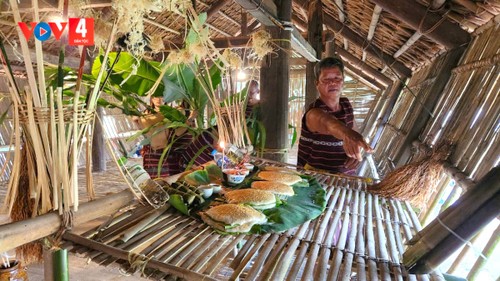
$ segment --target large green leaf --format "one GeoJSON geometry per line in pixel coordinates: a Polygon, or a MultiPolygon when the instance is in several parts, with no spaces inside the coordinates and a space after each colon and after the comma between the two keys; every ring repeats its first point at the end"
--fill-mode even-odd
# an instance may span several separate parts
{"type": "Polygon", "coordinates": [[[161,105],[160,107],[160,111],[164,117],[171,121],[172,122],[179,122],[183,123],[186,122],[187,118],[182,112],[177,109],[167,105],[161,105]]]}
{"type": "Polygon", "coordinates": [[[199,185],[208,184],[210,183],[209,173],[205,170],[198,170],[193,172],[192,172],[184,176],[183,180],[192,185],[199,186],[199,185]]]}
{"type": "MultiPolygon", "coordinates": [[[[127,52],[121,52],[117,60],[118,52],[113,52],[109,54],[109,69],[113,65],[111,74],[108,82],[121,89],[122,91],[135,93],[143,97],[153,86],[160,77],[161,70],[158,63],[148,61],[144,59],[137,59],[127,52]]],[[[95,59],[92,69],[92,75],[96,78],[102,63],[103,56],[100,56],[95,59]]],[[[153,95],[156,96],[163,96],[164,85],[160,84],[153,95]]]]}
{"type": "Polygon", "coordinates": [[[295,195],[287,198],[280,206],[262,211],[268,219],[268,224],[256,225],[251,229],[251,233],[281,232],[297,226],[309,220],[312,220],[318,217],[324,210],[326,206],[325,191],[314,178],[303,176],[303,178],[307,178],[309,184],[299,183],[294,185],[293,188],[295,192],[295,195]]]}
{"type": "Polygon", "coordinates": [[[186,215],[189,215],[189,210],[187,206],[184,201],[182,196],[178,194],[173,194],[169,195],[169,204],[182,213],[186,215]]]}

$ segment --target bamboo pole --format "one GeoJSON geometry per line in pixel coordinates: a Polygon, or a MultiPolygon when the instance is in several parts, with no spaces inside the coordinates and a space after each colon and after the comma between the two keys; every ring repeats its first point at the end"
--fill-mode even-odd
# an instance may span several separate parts
{"type": "MultiPolygon", "coordinates": [[[[172,275],[178,276],[187,280],[208,280],[217,281],[214,278],[195,272],[178,267],[168,264],[160,262],[154,258],[147,261],[147,267],[153,268],[172,275]]],[[[123,250],[120,250],[95,241],[81,237],[77,235],[70,232],[66,232],[63,236],[63,238],[85,246],[92,249],[101,251],[112,256],[125,260],[129,260],[129,253],[123,250]]]]}
{"type": "Polygon", "coordinates": [[[425,272],[438,265],[442,259],[444,255],[448,255],[450,250],[461,244],[463,239],[468,239],[491,218],[497,216],[500,197],[500,167],[496,167],[489,172],[477,185],[476,187],[470,190],[461,197],[449,208],[442,213],[429,225],[420,233],[418,242],[407,250],[404,255],[404,264],[415,272],[425,272]],[[460,236],[462,240],[459,240],[450,230],[460,236]],[[442,252],[436,252],[441,248],[442,252]]]}
{"type": "Polygon", "coordinates": [[[437,192],[435,192],[435,195],[431,202],[430,207],[426,209],[425,214],[424,212],[421,220],[423,223],[423,225],[426,225],[430,216],[436,207],[443,196],[445,191],[446,191],[446,187],[448,187],[451,181],[451,178],[447,176],[443,176],[441,179],[441,183],[438,185],[437,192]]]}
{"type": "Polygon", "coordinates": [[[261,267],[261,274],[260,279],[270,279],[272,275],[276,273],[278,266],[281,262],[285,252],[287,249],[287,245],[291,242],[292,236],[294,236],[298,229],[297,228],[293,228],[288,230],[285,234],[281,236],[281,238],[274,248],[272,252],[269,256],[267,260],[268,261],[262,269],[261,267]]]}
{"type": "Polygon", "coordinates": [[[380,270],[381,278],[385,280],[389,279],[390,277],[389,265],[388,263],[389,259],[386,246],[385,248],[387,239],[384,232],[381,215],[378,195],[374,195],[374,210],[376,222],[376,233],[377,243],[376,243],[380,260],[381,261],[377,263],[380,270]]]}
{"type": "MultiPolygon", "coordinates": [[[[61,226],[61,218],[56,212],[51,212],[31,219],[0,225],[0,252],[7,251],[24,244],[47,236],[56,232],[61,226]],[[26,231],[26,229],[31,229],[37,231],[26,231]]],[[[132,194],[128,189],[123,191],[91,202],[82,204],[80,212],[73,215],[74,224],[76,225],[110,214],[130,203],[134,198],[132,194]]]]}
{"type": "MultiPolygon", "coordinates": [[[[400,210],[396,205],[396,200],[389,200],[390,207],[392,212],[394,216],[394,221],[393,221],[395,232],[394,230],[397,245],[398,249],[398,260],[400,261],[401,257],[404,252],[405,246],[404,248],[403,238],[401,235],[401,228],[403,228],[403,232],[408,232],[408,236],[405,237],[408,241],[411,237],[411,232],[407,223],[406,223],[404,214],[401,213],[400,210]]],[[[407,274],[406,269],[402,272],[405,274],[409,281],[417,281],[416,276],[412,274],[407,274]]]]}
{"type": "Polygon", "coordinates": [[[122,245],[122,249],[130,251],[141,251],[144,249],[144,245],[149,245],[151,240],[158,236],[158,233],[162,232],[165,228],[169,228],[179,222],[177,221],[183,218],[179,216],[172,217],[172,213],[164,213],[156,224],[143,231],[137,235],[136,235],[123,244],[122,245]]]}
{"type": "Polygon", "coordinates": [[[252,266],[248,272],[245,278],[245,280],[255,280],[258,275],[262,273],[261,271],[262,267],[273,247],[276,243],[280,237],[279,234],[273,233],[270,238],[271,239],[265,239],[267,240],[266,245],[259,253],[255,260],[254,259],[253,264],[252,266]]]}
{"type": "MultiPolygon", "coordinates": [[[[204,241],[200,239],[201,240],[194,241],[193,245],[185,251],[184,255],[187,257],[182,263],[176,263],[180,265],[185,268],[192,269],[196,266],[198,260],[205,254],[209,247],[219,239],[220,235],[216,234],[214,235],[210,235],[209,238],[204,241]]],[[[209,232],[213,231],[210,226],[206,226],[206,228],[209,232]]],[[[179,255],[182,257],[183,252],[179,255]]]]}
{"type": "Polygon", "coordinates": [[[220,237],[215,241],[217,242],[214,247],[210,248],[209,254],[207,254],[203,257],[201,259],[196,265],[192,267],[192,270],[197,272],[201,271],[205,271],[201,269],[207,269],[207,264],[223,247],[228,245],[229,243],[228,242],[232,240],[232,236],[223,236],[225,237],[220,237]]]}
{"type": "Polygon", "coordinates": [[[332,262],[330,265],[330,269],[328,275],[327,280],[336,280],[339,275],[340,271],[340,267],[341,267],[348,235],[350,211],[349,206],[352,196],[352,190],[349,188],[345,204],[345,207],[341,209],[345,210],[341,225],[340,234],[334,250],[332,262]]]}
{"type": "MultiPolygon", "coordinates": [[[[311,221],[307,221],[307,222],[301,225],[298,229],[296,233],[289,242],[289,244],[284,253],[282,253],[280,261],[277,265],[270,279],[273,280],[284,280],[286,274],[291,263],[292,259],[301,243],[301,240],[304,236],[309,228],[310,222],[311,221]]],[[[291,270],[296,269],[293,266],[291,270]]],[[[287,275],[290,276],[291,274],[287,275]]]]}
{"type": "MultiPolygon", "coordinates": [[[[324,212],[322,216],[318,220],[319,224],[317,228],[314,232],[315,232],[313,239],[314,242],[310,251],[310,254],[303,275],[304,278],[309,279],[313,278],[313,271],[316,264],[316,258],[318,257],[318,253],[320,249],[320,245],[324,242],[323,241],[328,223],[333,210],[334,205],[328,204],[328,208],[327,212],[324,212]]],[[[328,203],[333,190],[334,189],[328,189],[326,199],[328,203]]],[[[335,195],[333,200],[336,200],[335,195]]]]}
{"type": "MultiPolygon", "coordinates": [[[[464,246],[457,257],[455,259],[450,267],[447,271],[448,273],[453,274],[460,266],[464,259],[468,254],[470,251],[472,247],[467,247],[469,246],[465,245],[464,246]]],[[[470,241],[471,245],[474,246],[479,239],[481,233],[477,233],[470,241]]]]}
{"type": "Polygon", "coordinates": [[[200,230],[196,228],[200,225],[192,224],[185,231],[177,232],[177,235],[168,240],[166,244],[159,250],[157,252],[156,256],[158,256],[159,260],[188,268],[191,263],[196,259],[198,253],[202,252],[219,237],[214,233],[213,229],[206,225],[202,225],[200,230]],[[183,235],[185,233],[196,233],[191,236],[183,235]],[[197,249],[198,250],[193,253],[193,249],[197,249]]]}
{"type": "MultiPolygon", "coordinates": [[[[305,235],[304,240],[308,242],[304,243],[300,243],[300,248],[299,252],[295,255],[295,259],[288,274],[286,279],[287,281],[296,280],[299,271],[304,263],[307,252],[309,249],[309,242],[311,239],[313,232],[310,228],[306,230],[308,231],[305,235]]],[[[315,221],[316,225],[317,221],[315,221]]]]}
{"type": "Polygon", "coordinates": [[[367,216],[366,214],[367,222],[366,228],[367,230],[367,235],[366,240],[368,256],[368,280],[378,280],[377,266],[375,261],[377,257],[375,250],[375,243],[373,221],[372,211],[373,207],[373,201],[374,195],[368,193],[367,202],[368,202],[367,207],[367,216]]]}
{"type": "Polygon", "coordinates": [[[216,256],[212,259],[210,263],[207,264],[204,271],[203,272],[210,275],[214,272],[220,263],[226,258],[229,253],[233,251],[236,247],[245,237],[245,235],[241,234],[235,237],[232,241],[226,248],[221,251],[218,252],[216,256]]]}
{"type": "Polygon", "coordinates": [[[169,207],[170,205],[168,204],[158,209],[153,210],[148,216],[141,220],[141,221],[131,228],[130,228],[120,236],[120,240],[125,243],[138,233],[148,226],[151,223],[164,213],[169,207]]]}
{"type": "Polygon", "coordinates": [[[187,217],[184,221],[183,219],[182,222],[177,225],[168,228],[163,230],[160,238],[156,240],[149,246],[140,253],[149,256],[154,254],[155,255],[160,249],[161,251],[161,246],[173,236],[177,234],[179,231],[183,231],[185,229],[189,226],[192,225],[190,220],[187,217]]]}
{"type": "MultiPolygon", "coordinates": [[[[399,249],[396,243],[395,232],[400,232],[393,229],[391,217],[390,215],[389,208],[383,208],[383,214],[387,236],[390,260],[392,271],[396,280],[403,280],[402,271],[400,266],[399,249]]],[[[382,205],[388,205],[387,199],[382,198],[382,205]]],[[[382,243],[382,247],[384,246],[382,243]]]]}
{"type": "MultiPolygon", "coordinates": [[[[326,280],[327,276],[328,263],[330,259],[332,242],[333,242],[335,231],[337,227],[337,221],[340,214],[336,211],[332,221],[327,230],[326,236],[324,240],[324,244],[327,247],[322,247],[318,263],[318,270],[315,276],[315,280],[326,280]]],[[[333,184],[333,188],[330,188],[331,191],[336,191],[331,202],[326,210],[322,223],[322,225],[324,221],[330,221],[330,217],[336,209],[337,204],[342,205],[344,201],[345,193],[346,189],[338,187],[339,179],[332,179],[334,183],[333,184]],[[342,196],[339,202],[338,200],[338,199],[342,191],[342,196]]]]}
{"type": "Polygon", "coordinates": [[[238,278],[239,278],[242,272],[261,248],[271,234],[267,233],[267,234],[263,235],[258,238],[256,243],[254,244],[252,248],[241,262],[234,270],[233,274],[231,275],[230,279],[234,280],[238,278]]]}
{"type": "MultiPolygon", "coordinates": [[[[351,279],[352,262],[353,264],[356,242],[356,237],[358,233],[357,231],[358,227],[358,212],[360,191],[355,189],[354,194],[354,204],[352,208],[351,218],[350,227],[348,235],[347,247],[345,255],[344,264],[342,271],[340,276],[342,280],[346,281],[351,279]]],[[[349,207],[346,212],[350,212],[349,207]]]]}
{"type": "Polygon", "coordinates": [[[356,268],[357,276],[359,280],[367,280],[366,268],[365,253],[366,255],[365,232],[365,219],[366,221],[365,210],[366,209],[365,202],[366,192],[362,191],[360,194],[360,200],[358,212],[359,218],[359,224],[357,229],[356,246],[355,248],[356,252],[356,264],[357,262],[356,268]]]}
{"type": "Polygon", "coordinates": [[[481,270],[486,264],[493,254],[495,250],[495,249],[500,241],[500,224],[492,234],[489,240],[484,248],[481,254],[485,257],[483,258],[482,256],[478,256],[475,262],[468,275],[467,276],[467,280],[475,281],[478,277],[478,274],[481,270]]]}

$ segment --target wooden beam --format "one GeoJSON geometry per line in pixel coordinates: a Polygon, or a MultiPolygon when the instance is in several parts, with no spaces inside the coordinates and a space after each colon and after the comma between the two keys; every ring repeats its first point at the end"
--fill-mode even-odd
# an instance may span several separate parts
{"type": "Polygon", "coordinates": [[[397,50],[393,56],[394,58],[398,58],[401,55],[417,41],[422,35],[420,32],[416,32],[400,47],[401,48],[397,50]]]}
{"type": "MultiPolygon", "coordinates": [[[[368,32],[367,39],[370,43],[373,38],[375,33],[376,26],[377,27],[381,12],[382,12],[382,8],[380,6],[376,5],[375,5],[372,15],[372,16],[368,32]]],[[[362,55],[362,61],[364,61],[366,60],[366,56],[367,54],[365,50],[363,50],[362,55]]]]}
{"type": "MultiPolygon", "coordinates": [[[[61,12],[59,5],[57,0],[46,0],[42,1],[39,1],[38,6],[38,12],[61,12]]],[[[111,0],[92,0],[87,4],[80,7],[83,9],[102,8],[109,7],[113,4],[111,0]]],[[[20,13],[28,13],[33,12],[32,4],[31,1],[20,1],[18,5],[20,13]]],[[[8,6],[8,1],[2,1],[2,6],[0,14],[11,14],[12,12],[9,4],[8,6]]]]}
{"type": "Polygon", "coordinates": [[[180,35],[180,32],[178,31],[165,26],[166,25],[161,24],[147,18],[144,18],[144,22],[152,25],[167,31],[177,35],[180,35]]]}
{"type": "MultiPolygon", "coordinates": [[[[62,218],[57,212],[52,212],[30,219],[0,225],[0,252],[5,252],[22,245],[50,235],[56,233],[60,228],[62,224],[62,218]]],[[[78,225],[97,218],[111,214],[123,207],[129,204],[135,198],[132,192],[128,189],[118,193],[101,198],[87,203],[81,204],[78,212],[74,213],[73,218],[74,225],[78,225]]]]}
{"type": "Polygon", "coordinates": [[[346,38],[355,45],[365,50],[370,55],[374,57],[380,61],[385,65],[389,65],[393,68],[395,72],[402,76],[407,77],[411,76],[412,71],[408,68],[402,63],[396,60],[389,54],[385,53],[373,44],[369,43],[365,39],[349,28],[329,15],[325,14],[325,24],[333,30],[346,38]]]}
{"type": "Polygon", "coordinates": [[[278,14],[276,4],[271,0],[262,0],[258,1],[252,0],[235,0],[240,6],[248,12],[261,23],[267,26],[276,26],[276,23],[280,23],[277,17],[278,14]]]}
{"type": "MultiPolygon", "coordinates": [[[[363,37],[359,35],[347,26],[333,18],[333,17],[325,13],[324,16],[324,24],[331,29],[342,36],[348,39],[350,42],[359,47],[366,50],[368,54],[374,57],[383,63],[391,66],[398,75],[405,77],[410,77],[413,72],[402,63],[396,60],[390,55],[383,52],[377,47],[370,43],[363,37]]],[[[308,1],[304,0],[295,0],[296,3],[304,9],[304,7],[307,7],[308,1]]]]}
{"type": "Polygon", "coordinates": [[[443,21],[443,16],[429,10],[424,6],[412,0],[401,0],[397,1],[387,0],[373,0],[372,2],[382,7],[386,11],[390,13],[401,21],[406,23],[417,31],[436,42],[450,49],[466,44],[470,41],[470,34],[455,24],[445,19],[443,21]]]}
{"type": "Polygon", "coordinates": [[[248,34],[248,22],[247,15],[248,15],[245,11],[241,11],[241,23],[240,25],[241,31],[240,31],[242,36],[247,36],[248,34]]]}
{"type": "Polygon", "coordinates": [[[214,2],[207,11],[207,22],[213,16],[217,13],[227,4],[228,0],[220,0],[214,2]]]}
{"type": "MultiPolygon", "coordinates": [[[[315,59],[321,58],[323,50],[323,15],[322,4],[320,0],[309,1],[308,12],[308,19],[307,38],[309,42],[314,48],[316,55],[315,59]]],[[[309,60],[306,66],[306,80],[305,91],[306,89],[305,98],[304,109],[307,109],[309,105],[317,99],[318,95],[316,85],[316,80],[314,68],[315,68],[316,62],[315,60],[309,60]]]]}
{"type": "MultiPolygon", "coordinates": [[[[158,270],[170,276],[177,276],[173,279],[192,280],[217,281],[218,279],[213,278],[204,274],[189,270],[183,268],[170,263],[157,260],[156,257],[152,257],[146,261],[148,262],[143,264],[145,269],[146,267],[158,270]]],[[[130,252],[119,248],[110,246],[104,243],[83,237],[72,232],[65,232],[62,239],[64,239],[93,250],[102,253],[112,256],[113,258],[125,260],[125,261],[130,259],[130,252]]]]}
{"type": "MultiPolygon", "coordinates": [[[[73,69],[77,69],[79,67],[80,63],[80,58],[78,57],[70,56],[66,56],[64,61],[64,65],[69,67],[73,69]]],[[[5,46],[7,57],[8,57],[10,61],[15,61],[24,62],[23,58],[18,58],[16,54],[20,54],[18,52],[14,52],[14,51],[11,46],[7,45],[8,46],[5,46]]],[[[56,65],[58,64],[59,60],[59,56],[45,52],[43,54],[43,58],[44,62],[49,64],[56,65]]],[[[36,55],[34,50],[30,50],[30,56],[32,61],[36,61],[36,55]]]]}
{"type": "MultiPolygon", "coordinates": [[[[343,5],[343,1],[341,0],[335,0],[335,3],[338,10],[338,14],[339,20],[340,22],[345,23],[345,14],[343,5]]],[[[348,49],[348,40],[345,38],[343,39],[344,49],[348,49]]]]}
{"type": "Polygon", "coordinates": [[[360,60],[353,55],[347,51],[341,48],[337,48],[336,51],[341,58],[345,61],[348,61],[350,65],[354,68],[358,69],[364,73],[365,73],[365,76],[374,79],[379,82],[376,84],[382,84],[385,86],[384,88],[393,83],[393,81],[379,71],[373,68],[366,63],[360,60]]]}
{"type": "Polygon", "coordinates": [[[306,59],[311,62],[317,62],[318,60],[317,55],[318,57],[316,50],[305,40],[296,27],[293,27],[291,34],[291,46],[293,50],[294,50],[301,55],[306,59]]]}
{"type": "Polygon", "coordinates": [[[278,20],[278,10],[274,2],[270,0],[260,0],[258,3],[254,0],[234,0],[239,4],[261,23],[267,26],[277,26],[283,29],[289,29],[292,31],[291,40],[291,48],[310,61],[315,61],[317,57],[314,50],[304,38],[300,34],[296,27],[293,26],[291,19],[288,21],[278,20]]]}
{"type": "MultiPolygon", "coordinates": [[[[262,122],[267,132],[273,132],[267,136],[264,152],[264,158],[283,162],[287,160],[288,138],[288,109],[289,89],[290,71],[289,58],[290,54],[291,30],[287,29],[283,29],[277,26],[269,26],[265,28],[271,35],[273,39],[278,39],[277,43],[279,47],[276,55],[270,54],[266,56],[262,64],[260,72],[261,92],[261,102],[262,122]]],[[[279,19],[283,22],[291,24],[292,4],[292,0],[283,0],[279,2],[280,7],[279,19]]]]}
{"type": "Polygon", "coordinates": [[[370,87],[370,88],[383,89],[388,87],[381,84],[374,79],[370,77],[369,77],[360,70],[353,66],[348,62],[344,62],[344,63],[346,67],[345,69],[347,73],[348,73],[359,80],[364,84],[370,87]]]}

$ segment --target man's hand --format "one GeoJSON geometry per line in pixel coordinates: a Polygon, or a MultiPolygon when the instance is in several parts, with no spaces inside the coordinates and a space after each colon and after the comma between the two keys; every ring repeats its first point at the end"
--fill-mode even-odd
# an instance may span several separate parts
{"type": "Polygon", "coordinates": [[[359,161],[362,161],[361,149],[364,149],[368,153],[372,153],[373,149],[364,140],[362,135],[351,129],[346,127],[343,131],[343,146],[346,153],[348,157],[356,159],[359,161]]]}
{"type": "Polygon", "coordinates": [[[357,168],[361,162],[354,158],[352,158],[348,157],[344,164],[344,167],[349,170],[352,170],[357,168]]]}

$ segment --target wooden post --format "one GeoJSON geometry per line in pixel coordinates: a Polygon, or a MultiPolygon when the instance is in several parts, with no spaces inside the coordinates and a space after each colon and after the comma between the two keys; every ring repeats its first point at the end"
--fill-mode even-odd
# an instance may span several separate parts
{"type": "MultiPolygon", "coordinates": [[[[442,68],[437,75],[423,106],[420,107],[419,111],[414,111],[415,107],[420,104],[415,100],[409,110],[412,115],[418,114],[418,117],[405,138],[400,150],[397,154],[395,158],[396,165],[399,166],[405,165],[411,155],[412,142],[418,139],[421,132],[424,128],[430,118],[430,113],[425,108],[429,109],[432,112],[437,104],[437,102],[443,93],[444,88],[451,76],[451,71],[458,63],[466,48],[465,46],[457,48],[449,52],[448,53],[442,68]]],[[[432,77],[428,77],[425,79],[429,79],[432,77]]]]}
{"type": "Polygon", "coordinates": [[[500,167],[495,167],[473,188],[460,197],[452,206],[442,213],[430,224],[419,232],[416,236],[419,237],[418,242],[407,249],[403,256],[403,262],[411,274],[424,274],[432,271],[440,265],[452,253],[472,237],[483,227],[498,215],[500,211],[500,167]]]}
{"type": "MultiPolygon", "coordinates": [[[[308,30],[307,37],[308,41],[315,50],[318,58],[319,60],[323,51],[322,41],[323,29],[323,16],[322,5],[321,1],[317,0],[309,1],[308,14],[308,30]]],[[[318,96],[316,88],[316,78],[314,72],[314,68],[317,62],[310,62],[308,61],[306,65],[306,83],[305,110],[318,96]]]]}
{"type": "MultiPolygon", "coordinates": [[[[59,229],[61,225],[61,218],[58,212],[51,212],[31,219],[0,225],[0,252],[4,252],[10,250],[27,243],[47,236],[56,233],[59,229]]],[[[75,225],[79,224],[107,215],[111,214],[130,203],[135,198],[132,192],[128,189],[121,192],[111,195],[80,205],[79,211],[74,214],[73,219],[75,225]]]]}
{"type": "Polygon", "coordinates": [[[106,151],[104,131],[101,123],[97,120],[104,120],[104,110],[101,106],[97,106],[95,114],[99,117],[94,119],[97,121],[94,124],[94,128],[92,138],[92,172],[102,172],[107,170],[106,162],[106,155],[107,155],[106,151]]]}
{"type": "Polygon", "coordinates": [[[241,35],[243,36],[247,36],[248,34],[248,24],[247,13],[246,11],[242,9],[241,14],[241,35]]]}
{"type": "Polygon", "coordinates": [[[43,248],[43,254],[44,274],[44,281],[53,281],[53,251],[50,249],[43,248]]]}
{"type": "MultiPolygon", "coordinates": [[[[288,138],[288,108],[289,86],[289,53],[290,47],[291,31],[275,27],[265,27],[274,39],[279,39],[280,48],[273,54],[268,54],[262,64],[260,76],[262,97],[261,99],[262,117],[267,136],[264,154],[264,158],[285,162],[287,160],[288,138]]],[[[291,22],[291,0],[280,1],[278,8],[278,16],[283,22],[291,22]]]]}

